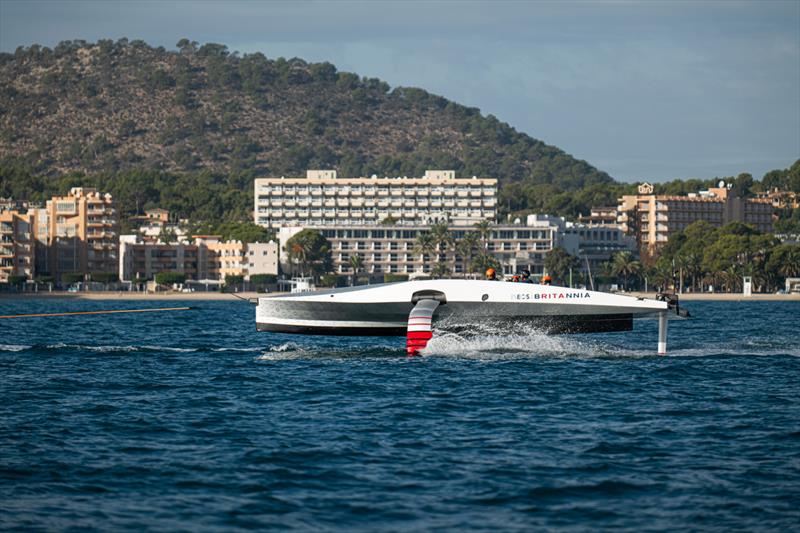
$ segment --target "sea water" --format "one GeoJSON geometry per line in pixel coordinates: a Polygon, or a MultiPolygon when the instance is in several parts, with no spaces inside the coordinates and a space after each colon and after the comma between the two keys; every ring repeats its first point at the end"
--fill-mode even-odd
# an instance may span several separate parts
{"type": "MultiPolygon", "coordinates": [[[[406,358],[403,339],[306,337],[254,332],[254,308],[245,302],[191,302],[192,311],[0,320],[0,529],[181,530],[277,529],[358,531],[595,529],[797,530],[800,516],[800,302],[685,303],[696,318],[670,322],[668,357],[655,356],[657,321],[636,321],[634,332],[553,337],[516,326],[468,337],[439,333],[422,357],[406,358]]],[[[0,300],[0,314],[174,306],[175,302],[104,302],[59,300],[0,300]]]]}

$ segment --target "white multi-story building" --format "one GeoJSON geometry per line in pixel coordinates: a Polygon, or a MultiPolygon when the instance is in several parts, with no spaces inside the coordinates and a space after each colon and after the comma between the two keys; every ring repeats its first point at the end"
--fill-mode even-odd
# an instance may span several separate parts
{"type": "Polygon", "coordinates": [[[305,178],[260,178],[255,180],[254,222],[266,228],[294,227],[370,226],[392,218],[400,226],[424,225],[446,220],[453,226],[468,226],[485,219],[495,220],[497,207],[497,180],[486,178],[456,178],[453,170],[428,170],[423,177],[382,177],[338,178],[335,170],[308,170],[305,178]]]}
{"type": "MultiPolygon", "coordinates": [[[[362,261],[361,274],[376,276],[387,274],[404,274],[412,276],[426,276],[437,262],[448,262],[455,276],[467,276],[469,258],[455,254],[452,249],[447,253],[420,254],[415,250],[418,236],[430,230],[430,226],[351,226],[341,225],[315,228],[331,243],[333,271],[340,274],[352,274],[350,260],[353,255],[359,255],[362,261]]],[[[534,276],[543,275],[545,255],[554,247],[563,245],[557,221],[563,224],[563,219],[541,215],[528,216],[527,223],[492,226],[490,234],[486,240],[478,245],[473,256],[481,252],[480,248],[485,247],[484,252],[494,256],[503,266],[503,273],[510,275],[527,268],[534,276]]],[[[300,227],[283,227],[277,232],[282,251],[281,260],[285,272],[292,271],[284,248],[287,240],[304,228],[300,227]]],[[[449,231],[455,242],[459,242],[468,231],[476,231],[474,227],[452,226],[449,231]]]]}

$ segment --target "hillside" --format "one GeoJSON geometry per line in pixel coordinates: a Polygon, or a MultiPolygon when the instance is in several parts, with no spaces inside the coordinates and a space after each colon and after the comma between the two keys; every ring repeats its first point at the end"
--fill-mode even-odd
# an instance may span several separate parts
{"type": "Polygon", "coordinates": [[[0,55],[0,159],[4,175],[24,169],[46,190],[54,181],[78,174],[103,177],[100,182],[114,184],[122,176],[145,171],[165,176],[214,175],[213,182],[226,182],[225,191],[246,193],[253,177],[267,175],[302,175],[307,168],[336,168],[341,175],[419,175],[427,168],[454,168],[458,175],[475,175],[500,178],[504,210],[511,212],[540,209],[569,214],[585,211],[590,205],[612,203],[619,187],[608,175],[558,149],[519,132],[494,117],[415,88],[390,87],[384,82],[339,71],[330,63],[308,63],[300,59],[269,59],[260,53],[240,55],[219,44],[179,41],[177,51],[151,47],[144,42],[123,40],[88,43],[81,41],[62,42],[52,50],[37,45],[0,55]]]}

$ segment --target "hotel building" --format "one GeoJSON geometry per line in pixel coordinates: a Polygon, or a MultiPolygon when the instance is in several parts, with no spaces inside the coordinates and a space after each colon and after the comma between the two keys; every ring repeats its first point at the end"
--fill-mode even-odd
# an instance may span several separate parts
{"type": "MultiPolygon", "coordinates": [[[[420,234],[430,230],[430,226],[341,226],[314,228],[331,242],[333,266],[333,271],[339,274],[351,274],[350,258],[354,255],[360,255],[363,265],[359,273],[378,278],[384,274],[405,274],[411,277],[428,275],[436,262],[449,262],[454,276],[467,276],[469,259],[455,254],[452,250],[447,253],[418,254],[414,251],[417,238],[420,234]]],[[[563,219],[544,215],[530,215],[526,224],[493,226],[490,235],[485,244],[487,252],[496,258],[503,266],[503,274],[510,275],[527,268],[535,276],[543,275],[545,255],[554,247],[564,245],[559,224],[563,225],[563,219]]],[[[278,234],[282,252],[281,261],[285,272],[291,271],[284,249],[287,240],[304,228],[298,227],[285,227],[280,229],[278,234]]],[[[456,242],[474,228],[452,226],[449,231],[456,242]]]]}
{"type": "Polygon", "coordinates": [[[655,195],[651,184],[645,183],[639,186],[637,195],[626,195],[619,199],[618,210],[618,221],[622,229],[636,238],[637,245],[643,254],[655,256],[672,235],[684,229],[691,224],[701,220],[717,227],[736,221],[751,225],[761,232],[767,233],[772,232],[773,208],[770,199],[749,199],[734,197],[722,181],[719,187],[684,196],[655,195]]]}
{"type": "Polygon", "coordinates": [[[260,178],[255,180],[254,222],[266,228],[294,227],[371,226],[390,218],[401,226],[424,225],[447,219],[453,226],[468,226],[485,219],[494,220],[496,216],[497,179],[483,178],[456,178],[453,170],[429,170],[420,178],[398,177],[380,177],[340,178],[335,170],[308,170],[305,178],[260,178]]]}

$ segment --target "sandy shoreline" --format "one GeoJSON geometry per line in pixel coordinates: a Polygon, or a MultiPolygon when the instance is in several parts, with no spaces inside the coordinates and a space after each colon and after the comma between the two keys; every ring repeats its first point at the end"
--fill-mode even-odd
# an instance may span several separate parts
{"type": "MultiPolygon", "coordinates": [[[[184,301],[230,301],[262,297],[272,297],[288,293],[271,293],[241,292],[236,294],[211,292],[177,293],[166,292],[150,294],[145,293],[104,291],[73,293],[54,291],[54,292],[22,293],[0,293],[0,300],[5,299],[67,299],[116,301],[156,301],[161,300],[184,301]]],[[[716,293],[687,293],[679,296],[681,301],[800,301],[800,294],[754,294],[748,298],[740,294],[716,293]]],[[[655,293],[632,292],[627,294],[631,296],[650,298],[655,298],[655,293]]]]}
{"type": "MultiPolygon", "coordinates": [[[[742,294],[732,293],[686,293],[679,295],[679,301],[800,301],[800,294],[753,294],[749,297],[742,294]]],[[[656,293],[648,293],[632,292],[627,294],[638,297],[655,298],[656,293]]]]}
{"type": "Polygon", "coordinates": [[[183,293],[150,293],[99,291],[72,293],[60,291],[52,292],[26,293],[0,293],[0,300],[5,299],[64,299],[118,301],[157,301],[161,300],[184,301],[235,301],[241,299],[276,296],[283,293],[270,293],[242,292],[234,294],[230,293],[205,292],[183,293]]]}

